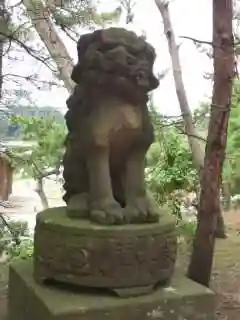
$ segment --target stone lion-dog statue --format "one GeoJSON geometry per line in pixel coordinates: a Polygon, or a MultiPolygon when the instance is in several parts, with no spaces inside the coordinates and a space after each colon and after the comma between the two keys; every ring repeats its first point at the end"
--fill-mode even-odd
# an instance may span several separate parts
{"type": "Polygon", "coordinates": [[[156,57],[153,47],[145,41],[143,37],[139,37],[133,32],[120,28],[110,28],[83,35],[78,42],[78,62],[75,66],[72,73],[72,80],[77,84],[72,94],[67,101],[68,110],[65,116],[68,132],[66,140],[66,150],[63,162],[64,166],[63,176],[65,181],[64,188],[66,192],[63,198],[67,204],[67,211],[69,216],[88,219],[99,224],[112,225],[139,223],[150,223],[157,222],[161,214],[157,204],[147,195],[144,178],[145,158],[147,151],[154,139],[154,132],[147,105],[149,92],[158,87],[159,82],[153,73],[153,65],[156,57]]]}

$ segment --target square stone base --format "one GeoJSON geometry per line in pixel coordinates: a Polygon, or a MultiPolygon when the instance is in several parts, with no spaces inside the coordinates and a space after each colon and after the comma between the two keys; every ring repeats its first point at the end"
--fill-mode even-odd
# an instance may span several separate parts
{"type": "Polygon", "coordinates": [[[45,286],[41,286],[35,283],[32,276],[32,261],[20,261],[10,267],[9,291],[9,320],[149,320],[153,319],[180,320],[211,320],[216,319],[214,314],[215,308],[215,296],[213,292],[185,278],[177,278],[172,281],[171,287],[165,288],[160,288],[150,295],[125,299],[108,295],[101,293],[76,293],[45,286]]]}

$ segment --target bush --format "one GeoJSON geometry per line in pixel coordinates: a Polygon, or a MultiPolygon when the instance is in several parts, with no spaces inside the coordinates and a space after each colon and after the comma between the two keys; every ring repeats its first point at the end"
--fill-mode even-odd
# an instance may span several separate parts
{"type": "Polygon", "coordinates": [[[186,221],[182,221],[178,223],[176,227],[177,229],[177,231],[179,242],[183,241],[187,243],[188,244],[192,244],[193,239],[195,235],[197,224],[197,222],[195,221],[188,222],[186,221]]]}
{"type": "Polygon", "coordinates": [[[10,260],[21,259],[25,259],[30,258],[33,254],[33,239],[23,239],[19,245],[14,244],[14,243],[10,246],[9,247],[7,251],[9,261],[10,260]]]}
{"type": "Polygon", "coordinates": [[[11,232],[1,219],[0,224],[0,255],[5,257],[6,260],[11,260],[16,258],[25,259],[32,256],[33,250],[33,240],[30,234],[27,222],[17,221],[7,221],[7,222],[11,229],[11,232]],[[18,245],[17,240],[21,240],[18,245]]]}

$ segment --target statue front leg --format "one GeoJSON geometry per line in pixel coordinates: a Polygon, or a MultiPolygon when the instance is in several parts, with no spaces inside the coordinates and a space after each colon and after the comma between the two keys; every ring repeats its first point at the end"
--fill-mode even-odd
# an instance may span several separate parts
{"type": "Polygon", "coordinates": [[[140,149],[136,150],[133,150],[129,157],[127,162],[126,181],[126,199],[125,218],[128,222],[133,223],[158,222],[160,213],[158,206],[153,199],[149,198],[146,191],[144,174],[146,149],[140,149]]]}
{"type": "Polygon", "coordinates": [[[123,214],[121,206],[114,200],[112,189],[110,173],[109,162],[109,151],[107,147],[100,147],[98,146],[93,148],[89,153],[87,158],[88,174],[89,172],[90,190],[89,194],[90,196],[90,219],[101,224],[119,224],[123,223],[123,214]]]}

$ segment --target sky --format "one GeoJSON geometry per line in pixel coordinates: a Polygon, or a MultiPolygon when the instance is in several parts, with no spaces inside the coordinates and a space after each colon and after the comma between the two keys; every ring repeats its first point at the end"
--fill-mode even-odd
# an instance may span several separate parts
{"type": "MultiPolygon", "coordinates": [[[[204,79],[203,72],[211,71],[212,63],[206,56],[198,51],[191,40],[182,39],[181,36],[186,36],[207,41],[211,40],[212,34],[212,12],[211,1],[207,0],[172,0],[170,6],[170,12],[173,26],[180,48],[180,56],[184,82],[190,107],[193,109],[198,106],[200,102],[205,100],[211,96],[212,86],[210,82],[204,79]]],[[[148,42],[152,44],[156,51],[157,56],[154,68],[155,73],[171,68],[171,62],[166,39],[163,30],[163,25],[161,16],[155,4],[154,0],[136,0],[136,5],[134,9],[134,23],[126,26],[124,22],[124,16],[118,25],[134,31],[139,35],[145,32],[148,42]]],[[[170,116],[175,116],[180,114],[179,104],[176,95],[172,72],[170,70],[161,82],[159,87],[154,92],[154,101],[155,105],[159,111],[170,116]]],[[[52,87],[51,90],[39,91],[38,89],[31,87],[32,93],[32,97],[36,104],[40,106],[49,105],[56,107],[62,112],[66,112],[66,107],[65,102],[69,94],[65,89],[52,87]]],[[[17,62],[18,73],[25,74],[30,74],[34,72],[40,74],[43,79],[52,79],[52,75],[49,70],[24,56],[21,61],[17,62]]],[[[67,47],[70,54],[76,63],[77,54],[76,44],[70,40],[66,36],[62,35],[63,40],[67,47]]],[[[101,4],[98,8],[103,11],[109,11],[117,7],[117,0],[100,0],[101,4]]],[[[5,67],[8,71],[16,67],[11,62],[5,67]]]]}

